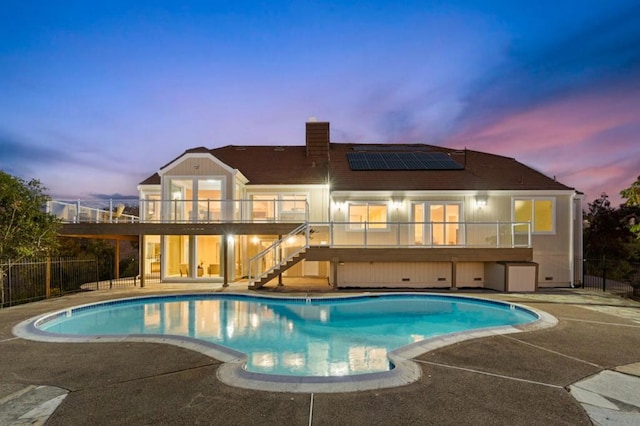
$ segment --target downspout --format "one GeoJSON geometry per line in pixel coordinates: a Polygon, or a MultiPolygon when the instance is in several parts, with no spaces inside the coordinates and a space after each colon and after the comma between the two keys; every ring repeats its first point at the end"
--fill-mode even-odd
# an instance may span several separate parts
{"type": "Polygon", "coordinates": [[[574,288],[575,268],[575,261],[574,252],[575,240],[574,242],[575,234],[575,217],[576,213],[575,198],[575,190],[570,198],[570,209],[569,214],[570,230],[569,263],[570,284],[571,288],[574,288]]]}

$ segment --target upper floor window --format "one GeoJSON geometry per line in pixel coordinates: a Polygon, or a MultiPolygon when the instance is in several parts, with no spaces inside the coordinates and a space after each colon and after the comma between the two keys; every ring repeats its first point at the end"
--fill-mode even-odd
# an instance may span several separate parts
{"type": "MultiPolygon", "coordinates": [[[[537,198],[525,199],[519,198],[513,200],[513,218],[515,222],[531,222],[531,233],[548,234],[555,233],[555,198],[537,198]]],[[[526,225],[519,225],[514,229],[518,232],[526,232],[527,228],[526,225]]]]}
{"type": "Polygon", "coordinates": [[[387,205],[384,203],[361,203],[355,204],[349,203],[349,217],[350,229],[364,229],[366,222],[367,226],[367,229],[386,229],[388,216],[387,205]]]}
{"type": "Polygon", "coordinates": [[[162,214],[167,218],[177,221],[187,221],[191,222],[202,221],[208,222],[213,221],[217,221],[222,218],[223,208],[225,202],[224,197],[225,177],[217,176],[206,177],[165,177],[164,190],[168,192],[168,199],[172,201],[166,205],[167,212],[162,214]]]}
{"type": "Polygon", "coordinates": [[[305,221],[307,213],[307,194],[276,193],[274,194],[256,194],[252,195],[252,218],[255,220],[266,220],[305,221]]]}

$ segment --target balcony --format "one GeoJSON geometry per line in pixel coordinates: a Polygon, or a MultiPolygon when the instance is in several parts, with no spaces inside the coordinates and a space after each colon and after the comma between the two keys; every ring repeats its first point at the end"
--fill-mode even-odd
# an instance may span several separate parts
{"type": "Polygon", "coordinates": [[[311,247],[354,248],[426,248],[430,249],[481,248],[532,248],[532,243],[530,222],[309,222],[309,205],[304,201],[282,199],[256,202],[252,200],[113,200],[81,200],[75,201],[53,200],[47,204],[47,211],[56,216],[65,224],[76,225],[74,231],[90,233],[101,233],[101,227],[110,234],[117,234],[121,228],[123,234],[135,235],[154,234],[230,234],[243,235],[260,234],[285,235],[300,224],[308,224],[308,240],[302,244],[311,247]],[[190,226],[195,224],[212,226],[190,226]]]}
{"type": "Polygon", "coordinates": [[[327,223],[309,223],[310,231],[309,246],[320,246],[366,248],[388,248],[392,247],[423,248],[530,248],[532,243],[530,226],[530,222],[372,222],[368,223],[340,222],[331,222],[327,223]]]}
{"type": "Polygon", "coordinates": [[[240,223],[303,223],[308,221],[309,215],[308,202],[297,199],[259,200],[199,200],[121,199],[97,200],[52,200],[47,203],[46,211],[56,216],[64,223],[147,223],[176,224],[240,223]]]}

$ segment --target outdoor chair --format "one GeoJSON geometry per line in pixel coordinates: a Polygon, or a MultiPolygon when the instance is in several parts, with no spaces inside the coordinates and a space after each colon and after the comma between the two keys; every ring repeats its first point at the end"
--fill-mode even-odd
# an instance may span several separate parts
{"type": "Polygon", "coordinates": [[[108,211],[104,212],[102,216],[103,218],[103,222],[109,222],[110,220],[117,223],[119,218],[122,216],[125,208],[124,204],[119,204],[113,212],[108,211]]]}
{"type": "Polygon", "coordinates": [[[189,276],[188,265],[184,264],[180,264],[179,268],[180,276],[180,277],[185,276],[189,276]]]}
{"type": "Polygon", "coordinates": [[[218,275],[219,273],[219,265],[217,264],[209,264],[208,267],[208,274],[209,276],[214,275],[218,275]]]}

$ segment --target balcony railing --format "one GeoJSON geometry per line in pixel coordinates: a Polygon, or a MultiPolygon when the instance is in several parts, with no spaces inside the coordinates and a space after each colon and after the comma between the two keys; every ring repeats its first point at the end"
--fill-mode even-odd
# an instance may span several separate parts
{"type": "Polygon", "coordinates": [[[134,223],[139,221],[138,210],[139,212],[138,200],[133,199],[96,199],[94,200],[52,200],[47,203],[46,208],[47,212],[54,215],[64,223],[134,223]]]}
{"type": "Polygon", "coordinates": [[[245,223],[306,223],[309,218],[309,209],[307,201],[296,199],[259,200],[215,200],[203,199],[195,200],[125,199],[119,200],[113,199],[107,200],[99,199],[97,200],[50,200],[47,205],[47,212],[55,215],[65,223],[131,223],[135,222],[156,223],[222,223],[226,222],[245,223]]]}
{"type": "Polygon", "coordinates": [[[217,223],[224,222],[247,223],[280,223],[284,222],[303,223],[308,221],[309,215],[309,209],[307,201],[282,199],[272,200],[201,200],[140,200],[141,222],[180,223],[217,223]]]}
{"type": "Polygon", "coordinates": [[[110,199],[112,200],[49,201],[47,211],[57,216],[65,223],[227,223],[304,223],[309,225],[309,245],[316,246],[374,248],[379,247],[424,247],[434,248],[445,247],[486,248],[532,247],[531,226],[529,222],[316,222],[310,223],[308,202],[284,199],[278,200],[155,200],[110,199]]]}
{"type": "Polygon", "coordinates": [[[367,248],[406,247],[425,247],[429,248],[450,247],[477,248],[503,248],[532,247],[531,230],[530,222],[329,222],[319,223],[309,223],[310,246],[350,247],[367,248]]]}

